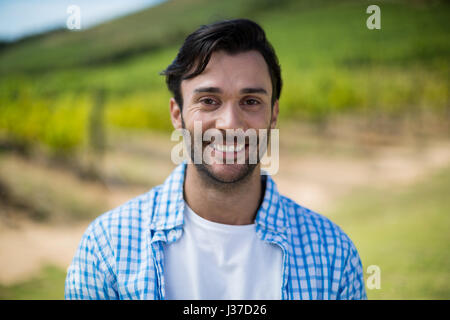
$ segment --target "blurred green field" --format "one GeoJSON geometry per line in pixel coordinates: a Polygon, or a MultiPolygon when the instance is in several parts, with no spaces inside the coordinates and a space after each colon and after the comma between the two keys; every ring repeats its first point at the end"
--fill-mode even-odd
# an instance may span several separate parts
{"type": "Polygon", "coordinates": [[[381,2],[382,30],[366,29],[366,3],[359,1],[283,1],[278,3],[250,1],[243,7],[237,0],[229,1],[178,0],[168,2],[134,15],[113,21],[84,32],[58,32],[14,45],[0,52],[0,140],[27,148],[40,145],[56,153],[73,155],[92,144],[92,127],[104,127],[107,132],[116,128],[138,128],[167,131],[171,129],[168,111],[169,94],[159,73],[172,61],[183,38],[198,25],[223,18],[250,17],[263,25],[280,58],[285,86],[281,97],[281,119],[298,119],[320,123],[335,115],[346,114],[374,118],[432,115],[445,122],[449,119],[450,50],[449,33],[450,6],[445,2],[425,2],[387,1],[381,2]],[[105,93],[100,107],[96,103],[100,91],[105,93]],[[95,120],[93,115],[98,106],[102,115],[95,120]]]}
{"type": "Polygon", "coordinates": [[[450,217],[450,200],[447,193],[450,188],[450,166],[428,177],[420,183],[411,186],[400,188],[392,188],[388,187],[376,189],[368,187],[361,190],[357,190],[350,196],[340,199],[340,203],[330,215],[335,222],[349,235],[356,245],[361,257],[365,271],[369,265],[378,265],[381,270],[381,289],[367,290],[369,299],[450,299],[450,257],[448,253],[450,217]]]}
{"type": "Polygon", "coordinates": [[[0,300],[59,300],[64,299],[64,283],[66,274],[65,271],[57,267],[49,265],[44,268],[40,273],[40,274],[26,281],[10,286],[4,286],[0,284],[0,300]]]}
{"type": "MultiPolygon", "coordinates": [[[[450,258],[448,254],[448,245],[450,238],[448,231],[450,206],[448,191],[450,187],[450,166],[428,177],[419,183],[400,189],[392,190],[368,188],[356,190],[352,195],[340,200],[335,210],[326,215],[340,225],[356,244],[366,272],[369,265],[378,265],[381,269],[381,289],[367,290],[368,299],[448,299],[450,295],[450,276],[448,271],[450,267],[450,258]]],[[[9,286],[0,286],[0,299],[64,299],[64,289],[65,271],[56,267],[47,266],[36,276],[26,281],[9,286]]]]}

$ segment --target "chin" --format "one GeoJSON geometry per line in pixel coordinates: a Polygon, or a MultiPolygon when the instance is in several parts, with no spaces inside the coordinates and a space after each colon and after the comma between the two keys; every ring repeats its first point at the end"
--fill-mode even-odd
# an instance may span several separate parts
{"type": "Polygon", "coordinates": [[[249,169],[247,164],[215,164],[208,166],[211,174],[218,180],[228,183],[238,181],[244,178],[248,173],[249,169]]]}
{"type": "Polygon", "coordinates": [[[256,166],[257,165],[241,164],[214,164],[210,165],[202,164],[199,169],[202,171],[206,172],[210,179],[215,180],[216,183],[229,184],[233,183],[237,183],[245,181],[251,174],[256,166]]]}

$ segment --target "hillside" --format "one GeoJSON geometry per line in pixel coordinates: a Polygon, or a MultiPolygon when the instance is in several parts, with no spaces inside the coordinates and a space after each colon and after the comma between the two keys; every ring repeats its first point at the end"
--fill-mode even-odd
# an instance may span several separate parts
{"type": "Polygon", "coordinates": [[[314,121],[321,129],[332,116],[351,115],[363,119],[363,127],[393,131],[408,125],[415,130],[431,127],[448,134],[450,49],[449,34],[450,6],[445,2],[421,2],[386,1],[381,3],[382,30],[368,30],[366,26],[366,3],[359,1],[250,1],[172,0],[132,15],[115,20],[81,32],[58,31],[10,45],[0,53],[0,140],[26,148],[43,145],[58,153],[72,153],[91,144],[94,136],[108,136],[92,132],[92,128],[108,130],[115,128],[137,128],[169,131],[171,127],[167,111],[169,94],[159,73],[172,61],[183,38],[199,25],[224,18],[245,17],[254,19],[264,27],[280,59],[285,86],[281,98],[281,118],[314,121]],[[431,117],[438,120],[432,124],[422,121],[431,117]]]}
{"type": "MultiPolygon", "coordinates": [[[[58,30],[49,33],[31,37],[5,47],[0,52],[0,72],[25,71],[32,71],[36,72],[63,67],[71,67],[83,65],[95,65],[107,63],[113,63],[138,54],[155,50],[181,41],[186,35],[186,30],[190,30],[200,25],[216,20],[238,16],[246,16],[257,11],[253,8],[260,10],[276,3],[273,1],[241,1],[235,0],[225,1],[191,0],[178,0],[174,1],[166,1],[148,9],[104,23],[90,29],[80,31],[58,30]],[[261,3],[267,3],[262,8],[261,3]]],[[[276,1],[278,6],[284,1],[276,1]]]]}

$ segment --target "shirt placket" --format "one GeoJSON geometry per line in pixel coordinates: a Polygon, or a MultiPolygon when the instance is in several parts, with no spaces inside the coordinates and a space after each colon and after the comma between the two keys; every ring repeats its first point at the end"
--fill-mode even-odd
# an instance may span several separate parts
{"type": "Polygon", "coordinates": [[[150,243],[153,256],[156,257],[154,261],[156,270],[157,278],[157,289],[160,300],[165,300],[165,288],[164,265],[164,256],[163,243],[169,244],[178,240],[181,236],[182,232],[181,228],[172,228],[174,229],[156,231],[150,243]]]}
{"type": "Polygon", "coordinates": [[[289,262],[289,257],[288,242],[285,234],[276,232],[269,230],[265,230],[262,228],[258,227],[257,234],[260,238],[262,240],[268,243],[278,245],[281,249],[283,254],[282,265],[282,276],[281,299],[286,301],[288,298],[288,291],[287,286],[288,282],[289,262]]]}

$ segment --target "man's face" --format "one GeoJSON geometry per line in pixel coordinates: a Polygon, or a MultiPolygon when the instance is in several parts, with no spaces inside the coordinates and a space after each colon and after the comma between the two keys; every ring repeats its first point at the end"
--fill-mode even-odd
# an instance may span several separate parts
{"type": "Polygon", "coordinates": [[[211,156],[213,161],[207,163],[198,164],[197,168],[205,173],[217,182],[226,183],[238,182],[248,176],[258,164],[248,164],[249,151],[248,138],[244,147],[235,141],[227,146],[226,135],[226,129],[253,129],[257,130],[274,128],[278,114],[278,101],[271,107],[272,85],[267,64],[261,54],[256,51],[250,51],[233,55],[229,55],[223,51],[213,52],[205,70],[199,75],[191,79],[183,80],[181,84],[181,91],[183,99],[182,114],[177,113],[174,99],[171,100],[171,108],[172,120],[176,128],[184,126],[194,138],[194,122],[201,121],[202,133],[209,129],[220,130],[223,136],[222,145],[207,141],[201,145],[203,155],[206,148],[209,152],[205,153],[211,156]],[[245,163],[238,163],[226,164],[226,158],[237,158],[239,152],[245,152],[245,163]]]}

